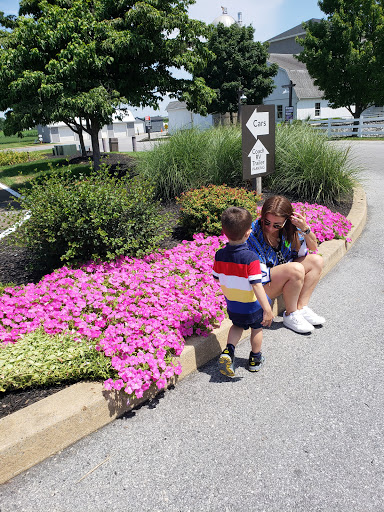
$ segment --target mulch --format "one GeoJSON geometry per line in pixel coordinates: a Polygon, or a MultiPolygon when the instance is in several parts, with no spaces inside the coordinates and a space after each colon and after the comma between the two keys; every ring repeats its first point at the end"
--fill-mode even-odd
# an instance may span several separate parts
{"type": "MultiPolygon", "coordinates": [[[[10,283],[21,285],[33,282],[38,282],[46,272],[31,267],[31,258],[26,249],[13,246],[9,237],[0,240],[0,283],[10,283]]],[[[4,417],[68,387],[71,383],[66,382],[52,386],[12,391],[0,392],[0,418],[4,417]]],[[[161,244],[162,249],[172,248],[187,238],[178,224],[179,208],[175,203],[163,207],[162,213],[168,213],[164,216],[165,220],[163,228],[172,227],[172,232],[161,244]]],[[[130,158],[123,155],[109,154],[107,162],[122,174],[126,172],[134,173],[134,161],[130,158]]],[[[352,203],[352,199],[329,208],[348,216],[352,203]]],[[[0,201],[0,216],[4,214],[9,200],[0,201]]],[[[76,163],[86,163],[88,159],[77,157],[70,161],[76,163]]],[[[263,200],[267,199],[272,193],[266,190],[263,194],[263,200]]],[[[298,200],[292,196],[291,200],[298,200]]]]}

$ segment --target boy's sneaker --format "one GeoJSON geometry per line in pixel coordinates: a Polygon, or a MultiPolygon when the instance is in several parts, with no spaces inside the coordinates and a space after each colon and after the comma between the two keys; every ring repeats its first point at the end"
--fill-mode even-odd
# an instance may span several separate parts
{"type": "Polygon", "coordinates": [[[223,351],[219,359],[219,363],[220,373],[228,377],[232,377],[235,376],[234,366],[235,358],[233,353],[232,355],[230,351],[227,346],[223,351]]]}
{"type": "Polygon", "coordinates": [[[300,311],[300,312],[304,319],[314,326],[321,325],[325,323],[325,318],[318,315],[312,310],[307,306],[304,306],[300,311]]]}
{"type": "Polygon", "coordinates": [[[250,353],[248,365],[248,370],[251,372],[257,372],[261,369],[264,364],[265,360],[265,357],[263,356],[260,357],[260,359],[258,359],[254,356],[251,354],[250,353]]]}
{"type": "Polygon", "coordinates": [[[284,326],[298,333],[309,333],[314,330],[314,326],[305,319],[299,310],[296,311],[287,316],[284,310],[283,315],[283,322],[284,326]]]}

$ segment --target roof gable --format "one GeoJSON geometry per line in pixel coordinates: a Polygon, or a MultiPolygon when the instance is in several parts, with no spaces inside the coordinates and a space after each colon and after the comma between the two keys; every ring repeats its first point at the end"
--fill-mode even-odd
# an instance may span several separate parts
{"type": "MultiPolygon", "coordinates": [[[[282,39],[286,39],[298,36],[299,35],[303,35],[305,34],[305,30],[301,24],[298,25],[286,31],[267,40],[267,42],[272,42],[277,41],[282,39]]],[[[320,22],[321,20],[319,19],[313,18],[304,23],[308,23],[310,21],[316,22],[320,22]]]]}
{"type": "Polygon", "coordinates": [[[317,98],[323,98],[323,92],[316,86],[305,65],[305,64],[297,60],[294,55],[288,54],[275,54],[271,53],[268,58],[269,62],[278,64],[278,66],[286,71],[290,80],[295,84],[294,89],[298,99],[317,98]]]}

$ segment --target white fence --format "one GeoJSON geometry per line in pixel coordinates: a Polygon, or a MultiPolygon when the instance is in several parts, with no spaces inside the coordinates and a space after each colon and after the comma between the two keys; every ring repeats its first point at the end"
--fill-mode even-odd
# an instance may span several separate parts
{"type": "Polygon", "coordinates": [[[326,132],[329,138],[346,137],[350,136],[367,137],[384,137],[384,116],[376,117],[363,117],[363,116],[357,119],[352,118],[348,119],[331,119],[315,121],[311,120],[308,123],[315,128],[326,132]]]}

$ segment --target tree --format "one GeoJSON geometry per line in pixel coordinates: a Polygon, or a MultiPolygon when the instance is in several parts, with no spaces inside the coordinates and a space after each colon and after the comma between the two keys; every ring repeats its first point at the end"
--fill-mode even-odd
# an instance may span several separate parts
{"type": "Polygon", "coordinates": [[[208,113],[230,113],[232,122],[233,118],[232,114],[238,111],[240,95],[244,94],[249,104],[261,104],[263,99],[271,93],[274,87],[272,78],[276,75],[278,67],[276,64],[267,65],[268,49],[268,44],[253,41],[254,31],[252,26],[240,27],[237,23],[227,27],[220,23],[216,27],[212,27],[207,42],[207,47],[215,56],[214,60],[209,60],[204,68],[196,75],[204,79],[207,85],[215,91],[216,97],[208,107],[208,113]]]}
{"type": "Polygon", "coordinates": [[[5,122],[20,130],[44,122],[64,121],[72,125],[77,118],[83,119],[83,127],[91,136],[95,168],[99,167],[100,157],[98,133],[103,125],[111,123],[113,114],[121,103],[157,107],[159,99],[167,93],[190,100],[200,97],[199,111],[204,113],[205,104],[214,95],[202,80],[177,79],[171,74],[170,67],[183,68],[192,73],[203,64],[209,53],[200,39],[206,32],[206,27],[202,22],[188,19],[187,7],[194,0],[145,0],[138,2],[127,0],[112,2],[108,0],[29,0],[22,2],[20,13],[30,15],[17,17],[9,35],[3,39],[0,54],[0,110],[11,109],[5,122]]]}
{"type": "Polygon", "coordinates": [[[359,118],[364,110],[375,104],[384,104],[383,86],[384,80],[383,52],[384,32],[384,22],[382,2],[374,0],[324,0],[319,2],[320,7],[327,17],[318,23],[311,21],[302,25],[306,30],[306,38],[298,40],[304,49],[297,58],[305,64],[316,85],[323,91],[331,106],[335,108],[346,107],[355,118],[359,118]]]}

